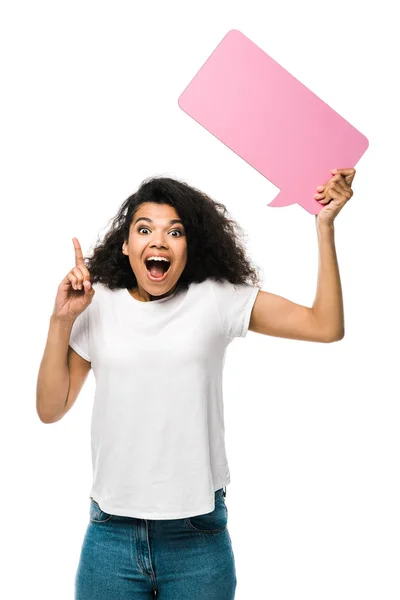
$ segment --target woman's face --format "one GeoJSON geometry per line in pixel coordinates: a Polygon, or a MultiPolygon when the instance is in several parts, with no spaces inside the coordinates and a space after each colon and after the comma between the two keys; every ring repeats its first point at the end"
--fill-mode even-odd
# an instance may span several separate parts
{"type": "Polygon", "coordinates": [[[153,203],[143,203],[139,207],[133,218],[130,228],[128,243],[124,242],[122,252],[129,257],[130,264],[137,280],[138,286],[132,295],[139,300],[148,301],[168,295],[173,292],[186,264],[187,258],[187,251],[186,234],[183,224],[173,206],[153,203]],[[170,262],[157,261],[146,263],[147,257],[163,255],[168,258],[170,262]],[[161,274],[168,268],[167,274],[161,274]],[[149,271],[148,266],[153,274],[149,271]]]}

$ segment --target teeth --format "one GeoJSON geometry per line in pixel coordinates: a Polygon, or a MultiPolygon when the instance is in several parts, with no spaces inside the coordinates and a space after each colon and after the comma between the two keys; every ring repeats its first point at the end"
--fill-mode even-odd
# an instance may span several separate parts
{"type": "Polygon", "coordinates": [[[163,257],[155,256],[151,257],[149,257],[145,260],[150,260],[163,261],[170,262],[169,260],[163,257]]]}

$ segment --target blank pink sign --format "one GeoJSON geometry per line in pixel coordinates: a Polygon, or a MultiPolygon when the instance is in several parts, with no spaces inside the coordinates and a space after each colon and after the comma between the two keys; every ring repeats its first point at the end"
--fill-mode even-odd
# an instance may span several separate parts
{"type": "Polygon", "coordinates": [[[323,185],[332,177],[331,168],[353,168],[368,147],[368,141],[366,137],[238,30],[230,30],[180,96],[178,101],[179,107],[258,171],[281,190],[268,206],[283,206],[298,203],[311,214],[318,214],[323,207],[314,197],[317,185],[323,185]]]}

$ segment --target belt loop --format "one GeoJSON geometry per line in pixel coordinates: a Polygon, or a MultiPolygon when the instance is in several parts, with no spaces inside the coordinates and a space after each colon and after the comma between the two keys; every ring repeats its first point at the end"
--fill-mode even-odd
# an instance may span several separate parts
{"type": "Polygon", "coordinates": [[[223,489],[223,494],[225,498],[226,496],[226,485],[223,489]]]}

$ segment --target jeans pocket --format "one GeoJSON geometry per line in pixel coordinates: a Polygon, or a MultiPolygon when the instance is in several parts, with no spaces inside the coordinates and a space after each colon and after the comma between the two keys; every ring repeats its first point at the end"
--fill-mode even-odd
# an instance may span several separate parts
{"type": "Polygon", "coordinates": [[[187,518],[187,524],[188,528],[199,533],[208,534],[214,534],[222,532],[227,529],[228,513],[224,497],[221,493],[215,496],[215,508],[212,512],[187,518]]]}
{"type": "Polygon", "coordinates": [[[102,523],[111,520],[112,516],[112,515],[102,510],[97,502],[92,498],[90,500],[90,521],[96,523],[102,523]]]}

